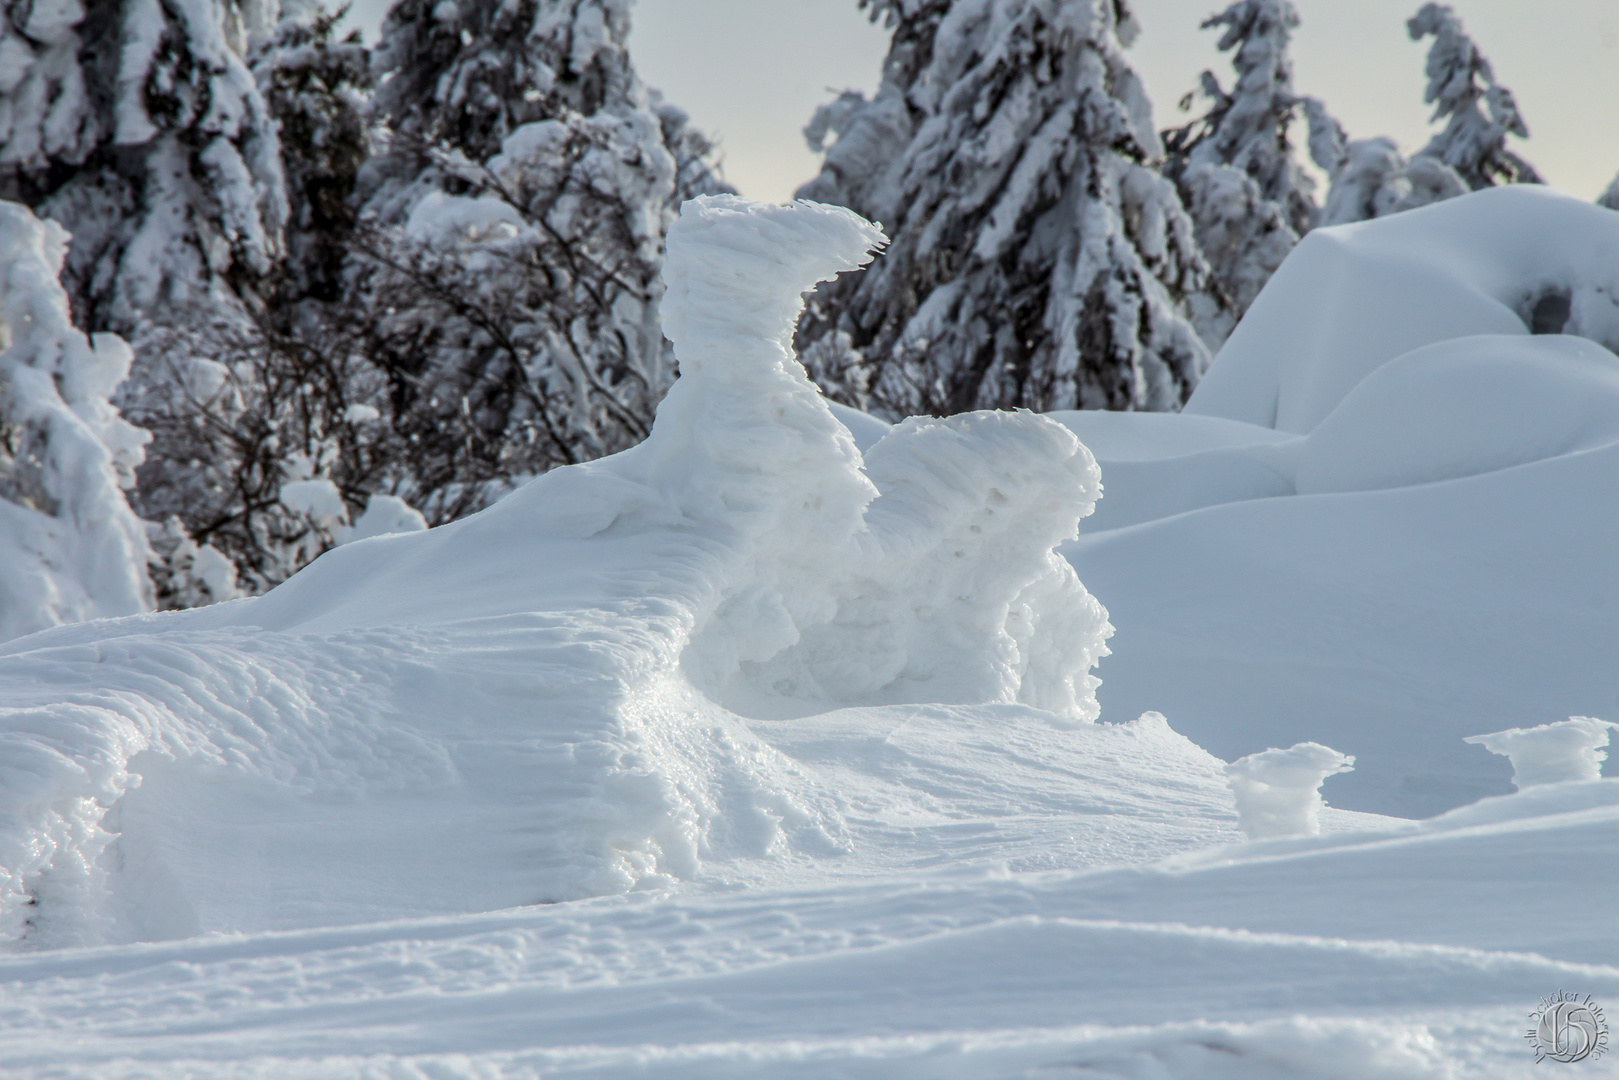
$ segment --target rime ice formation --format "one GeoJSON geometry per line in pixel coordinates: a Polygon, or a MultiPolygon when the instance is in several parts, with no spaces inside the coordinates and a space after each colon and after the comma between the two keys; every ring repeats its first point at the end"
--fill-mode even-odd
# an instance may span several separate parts
{"type": "Polygon", "coordinates": [[[1327,777],[1351,770],[1355,759],[1318,743],[1304,741],[1284,750],[1273,748],[1232,761],[1225,769],[1236,803],[1240,826],[1249,839],[1266,839],[1317,834],[1320,830],[1319,815],[1325,805],[1318,790],[1327,777]]]}
{"type": "MultiPolygon", "coordinates": [[[[47,945],[220,931],[334,922],[474,910],[672,885],[699,876],[705,865],[843,857],[857,834],[831,781],[796,764],[738,717],[798,717],[842,706],[998,706],[1002,734],[1080,724],[1097,714],[1091,665],[1106,651],[1107,615],[1052,548],[1073,535],[1100,492],[1095,461],[1061,424],[1024,412],[912,421],[886,434],[864,456],[794,358],[789,341],[805,288],[865,262],[882,233],[850,211],[804,203],[774,207],[725,196],[693,200],[670,234],[664,321],[683,368],[646,442],[618,456],[546,474],[481,514],[434,530],[346,543],[262,598],[141,620],[65,628],[0,650],[0,933],[47,945]]],[[[1201,791],[1215,784],[1214,760],[1164,727],[1119,725],[1076,745],[1152,744],[1139,784],[1169,761],[1201,791]]],[[[1071,752],[1060,747],[1030,753],[1047,763],[1071,752]]]]}
{"type": "Polygon", "coordinates": [[[1567,720],[1530,728],[1518,728],[1466,738],[1466,742],[1481,745],[1492,753],[1508,757],[1513,765],[1513,783],[1520,790],[1533,785],[1597,780],[1601,775],[1601,766],[1606,759],[1611,730],[1619,726],[1608,721],[1576,716],[1567,720]]]}
{"type": "Polygon", "coordinates": [[[41,221],[21,205],[0,201],[0,460],[0,642],[65,622],[137,613],[151,607],[143,526],[129,507],[123,488],[131,487],[148,435],[122,419],[108,400],[130,370],[131,353],[122,340],[107,333],[88,338],[72,325],[67,296],[58,279],[69,239],[56,222],[41,221]]]}

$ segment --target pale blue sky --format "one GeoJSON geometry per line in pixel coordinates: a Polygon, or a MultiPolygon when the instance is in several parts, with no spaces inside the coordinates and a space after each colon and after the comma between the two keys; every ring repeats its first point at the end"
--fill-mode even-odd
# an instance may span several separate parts
{"type": "MultiPolygon", "coordinates": [[[[853,0],[637,0],[630,49],[641,75],[722,142],[727,176],[746,196],[784,200],[817,170],[817,160],[805,147],[798,131],[830,89],[875,87],[887,35],[866,21],[853,0]]],[[[1619,3],[1614,0],[1452,0],[1502,83],[1514,90],[1532,137],[1516,146],[1557,188],[1592,199],[1619,170],[1619,3]]],[[[1294,0],[1304,22],[1294,39],[1295,86],[1300,92],[1322,97],[1353,137],[1392,135],[1409,153],[1427,141],[1429,110],[1422,103],[1424,45],[1409,42],[1403,24],[1421,0],[1294,0]]],[[[1198,22],[1224,4],[1202,0],[1131,0],[1143,29],[1130,58],[1148,85],[1161,127],[1177,121],[1176,102],[1210,66],[1228,83],[1229,63],[1214,50],[1215,33],[1198,30],[1198,22]]],[[[390,0],[357,0],[353,17],[371,34],[390,0]]]]}

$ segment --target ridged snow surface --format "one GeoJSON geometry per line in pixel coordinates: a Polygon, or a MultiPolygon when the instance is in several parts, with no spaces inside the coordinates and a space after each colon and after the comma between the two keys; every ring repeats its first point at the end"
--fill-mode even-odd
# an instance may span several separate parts
{"type": "MultiPolygon", "coordinates": [[[[1307,239],[1263,291],[1185,414],[972,414],[887,425],[825,404],[788,345],[804,288],[866,262],[882,235],[846,210],[698,199],[670,234],[664,320],[683,369],[648,440],[628,453],[549,474],[462,523],[341,546],[265,597],[189,612],[57,628],[0,646],[0,1068],[14,1076],[915,1078],[1104,1077],[1114,1080],[1531,1076],[1525,1017],[1559,989],[1619,1003],[1619,942],[1603,905],[1619,888],[1619,782],[1595,772],[1619,696],[1619,399],[1604,312],[1619,215],[1541,191],[1487,191],[1307,239]]],[[[1607,1057],[1576,1066],[1581,1076],[1615,1075],[1607,1057]]]]}

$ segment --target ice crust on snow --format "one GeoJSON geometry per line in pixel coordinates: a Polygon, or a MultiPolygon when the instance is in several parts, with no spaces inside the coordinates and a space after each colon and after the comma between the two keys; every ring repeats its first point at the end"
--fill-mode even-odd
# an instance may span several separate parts
{"type": "Polygon", "coordinates": [[[1238,759],[1224,767],[1236,802],[1240,828],[1251,839],[1270,839],[1320,833],[1319,815],[1324,806],[1319,789],[1327,777],[1351,770],[1355,759],[1316,742],[1303,742],[1286,749],[1273,748],[1238,759]]]}
{"type": "Polygon", "coordinates": [[[1587,717],[1571,717],[1567,720],[1529,728],[1518,728],[1466,738],[1466,742],[1481,745],[1492,753],[1508,757],[1513,765],[1513,783],[1520,790],[1534,785],[1594,781],[1600,777],[1611,730],[1619,725],[1587,717]]]}

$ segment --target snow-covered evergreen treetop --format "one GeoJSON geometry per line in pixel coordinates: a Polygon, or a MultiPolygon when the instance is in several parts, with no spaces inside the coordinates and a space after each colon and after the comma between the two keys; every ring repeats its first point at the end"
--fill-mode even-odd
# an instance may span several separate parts
{"type": "Polygon", "coordinates": [[[66,294],[57,280],[69,238],[57,223],[40,220],[19,204],[0,201],[0,460],[0,641],[64,622],[134,613],[151,608],[143,527],[127,503],[123,489],[131,487],[148,435],[121,418],[109,399],[130,368],[131,352],[122,340],[107,333],[88,338],[72,325],[66,294]]]}
{"type": "MultiPolygon", "coordinates": [[[[1201,74],[1202,94],[1211,102],[1208,111],[1190,124],[1163,133],[1167,155],[1162,171],[1175,182],[1196,227],[1196,237],[1219,287],[1213,296],[1193,298],[1197,329],[1211,349],[1218,348],[1300,237],[1315,224],[1319,212],[1313,197],[1314,183],[1295,159],[1288,132],[1302,103],[1292,90],[1288,43],[1300,19],[1290,0],[1240,0],[1202,22],[1203,29],[1223,29],[1217,48],[1231,53],[1238,78],[1228,94],[1211,71],[1201,74]]],[[[1180,108],[1189,109],[1196,94],[1187,94],[1180,108]]]]}
{"type": "Polygon", "coordinates": [[[378,76],[387,76],[376,93],[376,111],[397,134],[454,146],[476,162],[497,154],[504,139],[523,124],[556,117],[565,111],[590,116],[605,108],[621,108],[636,98],[639,89],[624,44],[628,36],[629,0],[399,0],[387,13],[375,59],[378,76]]]}
{"type": "MultiPolygon", "coordinates": [[[[1262,198],[1278,206],[1286,223],[1300,236],[1314,224],[1316,209],[1312,195],[1314,183],[1294,158],[1288,134],[1302,100],[1292,91],[1292,71],[1287,52],[1292,30],[1299,26],[1299,15],[1290,0],[1240,0],[1202,22],[1203,29],[1224,29],[1216,48],[1231,52],[1238,79],[1228,94],[1211,71],[1202,75],[1202,92],[1212,103],[1207,113],[1193,124],[1166,134],[1166,173],[1176,174],[1199,165],[1229,165],[1253,180],[1262,198]]],[[[1189,108],[1192,94],[1181,103],[1189,108]]]]}
{"type": "Polygon", "coordinates": [[[1527,138],[1528,130],[1510,90],[1497,84],[1491,66],[1465,31],[1462,23],[1449,5],[1429,2],[1406,23],[1412,41],[1433,37],[1425,68],[1427,79],[1424,101],[1434,105],[1433,121],[1446,120],[1446,125],[1419,154],[1436,158],[1456,171],[1474,191],[1501,182],[1542,182],[1531,164],[1506,148],[1507,135],[1527,138]]]}
{"type": "Polygon", "coordinates": [[[1120,0],[880,0],[865,6],[894,29],[881,87],[870,103],[846,96],[812,125],[811,136],[838,131],[819,176],[798,191],[801,198],[844,205],[884,225],[894,241],[868,272],[816,293],[797,340],[818,379],[838,396],[857,401],[865,389],[891,414],[956,412],[977,407],[1173,409],[1186,397],[1207,362],[1207,352],[1183,314],[1183,296],[1201,285],[1206,271],[1172,184],[1152,168],[1161,152],[1144,88],[1121,54],[1136,27],[1120,0]]]}
{"type": "Polygon", "coordinates": [[[238,5],[235,0],[97,0],[86,8],[77,0],[8,5],[0,23],[0,192],[64,224],[74,236],[67,266],[69,290],[81,321],[94,329],[134,330],[144,319],[193,304],[226,304],[271,270],[279,251],[286,204],[274,126],[235,42],[245,42],[246,27],[264,22],[264,4],[238,5]]]}

